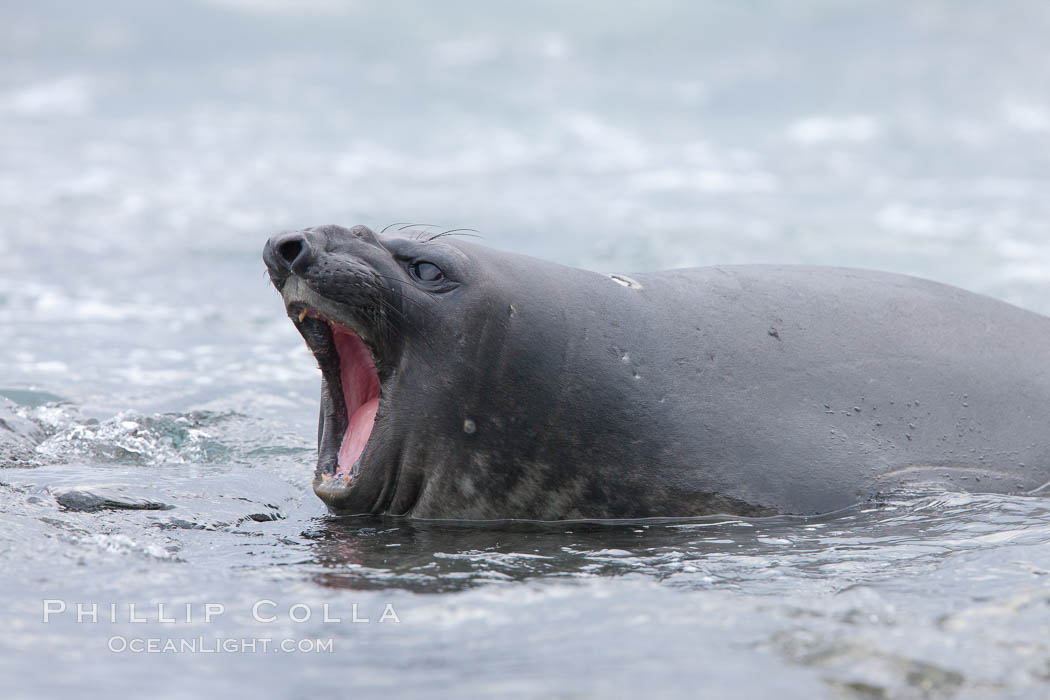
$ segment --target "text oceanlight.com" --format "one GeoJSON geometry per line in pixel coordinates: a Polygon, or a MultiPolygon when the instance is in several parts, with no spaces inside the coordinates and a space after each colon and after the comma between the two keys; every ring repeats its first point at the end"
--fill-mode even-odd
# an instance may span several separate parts
{"type": "Polygon", "coordinates": [[[248,653],[334,653],[334,639],[213,638],[200,637],[187,639],[126,637],[117,635],[109,638],[107,646],[110,651],[117,653],[225,653],[229,654],[248,653]]]}

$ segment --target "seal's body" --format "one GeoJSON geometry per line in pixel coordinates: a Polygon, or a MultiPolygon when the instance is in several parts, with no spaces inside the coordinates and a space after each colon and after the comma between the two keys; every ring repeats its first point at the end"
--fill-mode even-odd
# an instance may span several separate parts
{"type": "Polygon", "coordinates": [[[324,227],[275,235],[263,254],[288,310],[318,358],[324,377],[316,491],[335,513],[389,513],[431,518],[541,519],[673,517],[721,513],[746,515],[826,513],[900,487],[930,485],[974,491],[1029,492],[1046,486],[1050,473],[1050,319],[980,295],[911,277],[849,269],[777,266],[727,266],[622,276],[600,274],[495,250],[449,237],[378,236],[366,228],[324,227]]]}

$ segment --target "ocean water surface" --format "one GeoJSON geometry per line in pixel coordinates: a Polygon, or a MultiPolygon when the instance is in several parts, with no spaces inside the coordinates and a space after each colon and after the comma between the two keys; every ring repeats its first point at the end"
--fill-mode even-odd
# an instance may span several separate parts
{"type": "Polygon", "coordinates": [[[775,262],[863,266],[925,276],[1050,314],[1050,7],[1037,2],[922,1],[902,4],[815,1],[484,4],[213,0],[159,4],[108,0],[85,4],[10,0],[0,13],[0,421],[0,514],[0,686],[4,697],[110,697],[124,692],[176,698],[214,695],[452,697],[1047,697],[1050,693],[1050,502],[1044,498],[932,493],[897,494],[826,517],[647,522],[489,525],[330,517],[311,491],[319,373],[265,276],[260,248],[274,231],[311,225],[412,222],[478,229],[489,245],[593,269],[622,272],[717,263],[775,262]]]}

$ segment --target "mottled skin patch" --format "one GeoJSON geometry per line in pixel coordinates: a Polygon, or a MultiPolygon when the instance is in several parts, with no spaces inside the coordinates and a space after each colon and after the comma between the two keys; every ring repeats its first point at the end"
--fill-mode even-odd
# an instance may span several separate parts
{"type": "Polygon", "coordinates": [[[367,333],[383,375],[380,410],[363,456],[361,474],[342,492],[321,494],[335,513],[391,513],[427,518],[554,520],[830,512],[897,487],[927,484],[974,491],[1029,492],[1050,483],[1050,319],[992,299],[916,278],[866,271],[815,267],[727,266],[629,275],[630,286],[604,275],[495,250],[447,236],[429,241],[412,230],[379,236],[364,228],[323,227],[284,235],[302,235],[317,253],[293,272],[322,298],[323,315],[367,333]],[[422,259],[438,265],[455,284],[437,291],[414,284],[405,266],[422,259]]]}

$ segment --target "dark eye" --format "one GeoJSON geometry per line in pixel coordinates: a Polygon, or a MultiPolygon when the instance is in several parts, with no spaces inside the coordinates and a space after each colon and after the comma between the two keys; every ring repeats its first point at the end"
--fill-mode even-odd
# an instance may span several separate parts
{"type": "Polygon", "coordinates": [[[408,266],[412,275],[421,281],[426,282],[435,282],[441,280],[444,276],[440,268],[434,264],[426,261],[417,261],[408,266]]]}

